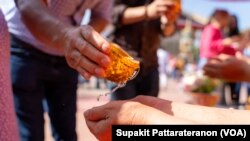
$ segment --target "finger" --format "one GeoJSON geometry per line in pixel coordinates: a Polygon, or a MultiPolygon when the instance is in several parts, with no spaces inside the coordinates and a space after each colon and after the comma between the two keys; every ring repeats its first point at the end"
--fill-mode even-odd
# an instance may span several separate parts
{"type": "Polygon", "coordinates": [[[91,74],[89,73],[81,67],[80,66],[75,69],[81,74],[79,75],[83,76],[86,80],[90,80],[91,76],[91,74]]]}
{"type": "Polygon", "coordinates": [[[158,0],[158,7],[159,5],[168,6],[172,6],[176,3],[174,1],[170,0],[158,0]]]}
{"type": "Polygon", "coordinates": [[[79,66],[80,68],[78,69],[82,69],[91,74],[99,77],[104,77],[105,75],[105,70],[102,68],[98,66],[87,58],[82,56],[79,62],[78,68],[79,66]]]}
{"type": "Polygon", "coordinates": [[[215,62],[210,62],[204,65],[203,70],[206,68],[210,68],[218,71],[222,69],[223,67],[223,63],[217,62],[213,61],[215,62]]]}
{"type": "Polygon", "coordinates": [[[97,132],[96,130],[97,128],[96,127],[98,123],[99,122],[91,121],[85,118],[85,121],[87,126],[91,132],[91,134],[92,132],[95,136],[97,132]]]}
{"type": "Polygon", "coordinates": [[[203,71],[204,69],[204,75],[205,75],[215,78],[219,78],[220,77],[220,73],[216,70],[218,69],[214,69],[213,67],[204,67],[203,71]]]}
{"type": "Polygon", "coordinates": [[[73,50],[70,55],[71,61],[72,66],[77,69],[77,71],[81,73],[84,77],[89,78],[90,76],[89,77],[88,73],[92,75],[100,76],[101,77],[105,75],[105,70],[98,66],[93,62],[89,60],[89,59],[84,56],[82,56],[78,50],[73,50]]]}
{"type": "Polygon", "coordinates": [[[108,56],[97,49],[86,41],[82,39],[78,38],[80,39],[76,40],[75,46],[81,54],[82,55],[86,57],[93,62],[100,65],[100,66],[105,68],[109,66],[110,62],[111,62],[108,56]]]}
{"type": "Polygon", "coordinates": [[[163,14],[169,9],[166,7],[161,6],[157,8],[157,11],[159,15],[163,14]]]}
{"type": "Polygon", "coordinates": [[[77,50],[73,50],[72,52],[67,55],[68,56],[67,59],[69,65],[73,68],[77,68],[78,64],[80,63],[81,55],[77,54],[77,50]]]}
{"type": "Polygon", "coordinates": [[[106,52],[104,53],[108,53],[112,50],[111,49],[109,45],[108,41],[105,40],[99,33],[95,31],[92,27],[85,25],[86,26],[82,26],[81,35],[82,33],[83,38],[87,40],[88,42],[101,51],[106,52]]]}
{"type": "Polygon", "coordinates": [[[84,116],[87,120],[91,121],[95,121],[104,120],[108,118],[107,116],[108,116],[107,112],[106,111],[105,113],[106,109],[104,104],[103,106],[95,107],[84,112],[84,116]]]}
{"type": "Polygon", "coordinates": [[[97,122],[93,121],[86,120],[86,123],[88,127],[91,132],[97,139],[105,141],[109,141],[111,140],[112,130],[112,124],[108,123],[107,122],[106,120],[102,120],[97,122]]]}

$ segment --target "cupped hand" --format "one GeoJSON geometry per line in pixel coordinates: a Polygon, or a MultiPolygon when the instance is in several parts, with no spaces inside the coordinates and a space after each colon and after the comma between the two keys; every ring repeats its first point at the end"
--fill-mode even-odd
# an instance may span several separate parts
{"type": "Polygon", "coordinates": [[[152,114],[156,117],[161,117],[162,115],[156,116],[159,114],[163,114],[163,113],[153,108],[134,101],[113,101],[102,106],[91,108],[93,109],[87,110],[84,114],[86,122],[86,123],[91,132],[95,135],[95,137],[101,141],[111,141],[112,129],[111,131],[112,125],[136,125],[151,124],[153,120],[157,121],[157,119],[151,117],[152,114]]]}
{"type": "Polygon", "coordinates": [[[75,27],[71,27],[67,29],[64,30],[63,35],[64,40],[65,44],[64,45],[65,55],[67,62],[69,66],[75,69],[86,79],[88,79],[93,75],[100,77],[103,77],[105,74],[105,68],[109,66],[111,62],[110,57],[109,59],[108,54],[110,51],[109,43],[98,33],[91,27],[86,25],[86,26],[75,27]]]}

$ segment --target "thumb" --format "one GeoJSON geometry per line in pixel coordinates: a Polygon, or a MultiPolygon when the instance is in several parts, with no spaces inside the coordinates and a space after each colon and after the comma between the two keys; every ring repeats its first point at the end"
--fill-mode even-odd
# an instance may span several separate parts
{"type": "Polygon", "coordinates": [[[102,120],[107,118],[107,115],[103,107],[101,106],[99,107],[95,107],[84,112],[84,116],[86,120],[95,121],[97,121],[102,120]]]}

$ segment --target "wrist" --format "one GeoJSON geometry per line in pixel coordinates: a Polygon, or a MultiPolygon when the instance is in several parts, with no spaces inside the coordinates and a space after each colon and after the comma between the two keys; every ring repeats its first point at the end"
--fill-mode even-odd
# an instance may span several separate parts
{"type": "Polygon", "coordinates": [[[67,27],[62,28],[61,33],[60,33],[58,38],[57,39],[57,40],[60,45],[61,46],[62,46],[64,50],[65,50],[68,45],[71,44],[69,42],[69,40],[70,42],[69,37],[71,37],[71,33],[75,30],[75,28],[70,26],[65,26],[67,27]]]}

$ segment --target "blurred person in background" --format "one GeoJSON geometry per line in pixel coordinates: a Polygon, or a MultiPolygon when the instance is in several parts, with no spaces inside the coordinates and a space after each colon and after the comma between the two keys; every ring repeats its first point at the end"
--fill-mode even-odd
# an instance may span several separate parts
{"type": "MultiPolygon", "coordinates": [[[[244,37],[248,39],[248,43],[247,43],[245,48],[243,52],[243,55],[249,58],[250,58],[250,29],[248,29],[244,31],[243,32],[245,36],[244,37]]],[[[246,86],[249,100],[250,98],[250,83],[246,82],[242,84],[244,88],[245,85],[246,86]]],[[[250,105],[250,102],[249,103],[250,105]]]]}
{"type": "MultiPolygon", "coordinates": [[[[241,87],[241,83],[231,82],[224,82],[224,83],[222,87],[222,94],[220,99],[220,103],[219,104],[226,106],[233,106],[238,107],[239,103],[240,91],[241,87]],[[227,101],[226,98],[226,94],[227,96],[226,89],[229,88],[229,95],[230,101],[227,101]]],[[[234,38],[240,38],[240,33],[238,25],[238,19],[236,15],[230,15],[228,25],[224,31],[225,37],[234,38]]]]}
{"type": "Polygon", "coordinates": [[[43,99],[47,101],[49,115],[52,127],[52,135],[56,141],[77,141],[76,128],[76,94],[78,79],[78,75],[77,71],[88,80],[92,75],[99,76],[104,76],[104,69],[110,64],[110,60],[107,54],[109,51],[109,44],[98,32],[102,31],[110,21],[110,16],[112,5],[112,0],[80,0],[78,1],[64,0],[1,0],[0,3],[3,9],[3,12],[8,23],[9,30],[11,34],[11,73],[15,104],[15,108],[18,119],[19,129],[22,141],[44,141],[44,114],[43,99]],[[92,12],[91,19],[89,23],[92,27],[86,25],[80,26],[84,14],[86,9],[90,9],[92,12]]]}
{"type": "MultiPolygon", "coordinates": [[[[160,36],[168,37],[174,34],[176,30],[176,20],[180,13],[177,14],[170,10],[179,5],[175,4],[173,0],[116,0],[114,4],[113,15],[113,23],[115,27],[113,33],[109,36],[110,40],[118,44],[126,50],[131,56],[140,61],[140,69],[139,73],[136,78],[127,82],[125,86],[116,90],[111,96],[111,100],[122,100],[129,99],[133,98],[138,95],[146,95],[153,96],[157,97],[159,92],[159,75],[157,55],[157,50],[160,46],[160,36]],[[174,20],[170,20],[171,17],[174,20]]],[[[111,90],[117,85],[115,84],[111,86],[111,90]]]]}
{"type": "Polygon", "coordinates": [[[2,12],[2,11],[0,6],[0,123],[1,127],[0,132],[0,140],[3,141],[19,141],[19,136],[18,132],[17,123],[14,107],[14,103],[13,99],[11,83],[10,72],[10,38],[6,21],[2,12]]]}
{"type": "MultiPolygon", "coordinates": [[[[250,70],[249,64],[250,60],[248,55],[247,57],[247,51],[248,47],[250,44],[250,31],[246,31],[242,33],[241,38],[241,43],[240,41],[241,46],[245,46],[245,48],[243,52],[237,52],[235,56],[234,56],[223,54],[220,55],[211,59],[210,60],[204,67],[204,73],[209,76],[212,77],[221,79],[226,81],[227,82],[245,83],[249,84],[250,80],[248,75],[250,70]]],[[[247,92],[249,97],[249,87],[247,92]]],[[[246,103],[239,103],[240,101],[237,101],[239,104],[244,104],[246,103]]],[[[235,108],[240,108],[236,106],[235,108]]],[[[239,99],[239,95],[237,98],[239,99]]]]}
{"type": "Polygon", "coordinates": [[[206,64],[209,59],[218,55],[222,53],[231,54],[229,55],[234,55],[236,51],[234,47],[231,45],[235,42],[238,41],[238,38],[234,38],[230,37],[225,38],[223,35],[223,31],[228,25],[230,17],[230,15],[227,10],[221,9],[216,9],[212,14],[209,21],[208,25],[205,26],[201,34],[199,51],[200,55],[198,66],[200,70],[206,64]]]}
{"type": "MultiPolygon", "coordinates": [[[[238,46],[239,39],[238,34],[238,30],[237,23],[233,23],[238,21],[232,17],[226,10],[222,9],[216,9],[212,14],[208,25],[206,25],[201,34],[200,47],[199,52],[200,50],[200,56],[198,65],[198,69],[202,69],[205,64],[206,64],[208,60],[221,54],[226,54],[234,56],[236,52],[242,50],[238,46]],[[225,29],[229,29],[225,36],[225,29]]],[[[229,83],[225,82],[223,85],[222,92],[220,100],[220,105],[224,106],[229,104],[227,103],[225,99],[225,95],[227,86],[229,86],[230,90],[230,98],[234,99],[234,101],[232,102],[238,101],[238,96],[239,91],[236,91],[236,84],[234,83],[229,83]]]]}

